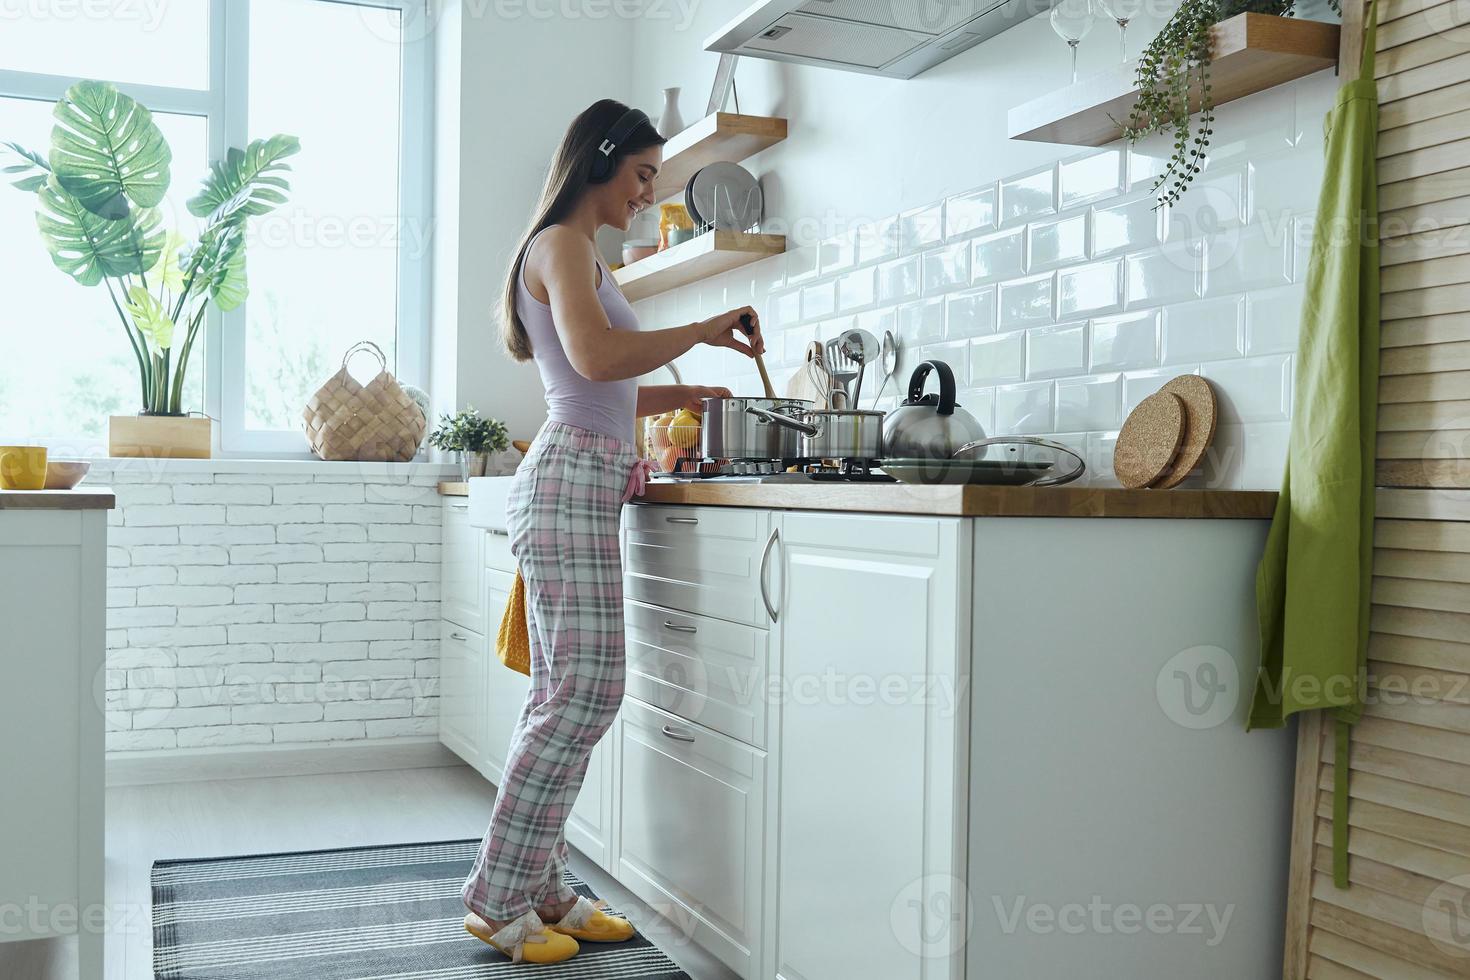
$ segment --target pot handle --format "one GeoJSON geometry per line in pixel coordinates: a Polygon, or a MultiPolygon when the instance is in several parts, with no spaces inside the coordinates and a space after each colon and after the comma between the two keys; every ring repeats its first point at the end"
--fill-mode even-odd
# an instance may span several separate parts
{"type": "Polygon", "coordinates": [[[817,426],[796,420],[782,414],[753,406],[748,406],[745,411],[765,420],[802,433],[808,436],[814,436],[818,434],[819,430],[817,426]]]}
{"type": "Polygon", "coordinates": [[[939,399],[937,411],[940,416],[952,415],[956,406],[956,390],[954,376],[952,370],[946,362],[936,359],[923,361],[915,367],[910,379],[907,399],[904,404],[915,405],[922,403],[925,383],[931,370],[938,374],[940,385],[939,399]]]}

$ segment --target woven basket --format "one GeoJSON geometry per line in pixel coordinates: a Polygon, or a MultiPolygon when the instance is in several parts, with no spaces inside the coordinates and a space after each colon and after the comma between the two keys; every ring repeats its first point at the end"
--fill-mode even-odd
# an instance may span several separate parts
{"type": "Polygon", "coordinates": [[[386,360],[380,348],[370,341],[360,341],[346,352],[339,370],[309,399],[303,412],[304,430],[312,451],[323,460],[352,461],[406,461],[413,458],[423,438],[427,423],[424,413],[386,369],[386,360]],[[365,349],[379,359],[379,372],[365,387],[346,371],[351,355],[365,349]]]}

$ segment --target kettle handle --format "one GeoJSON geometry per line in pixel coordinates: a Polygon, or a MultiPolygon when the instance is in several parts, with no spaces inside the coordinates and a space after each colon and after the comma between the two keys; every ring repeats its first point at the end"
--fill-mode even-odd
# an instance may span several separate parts
{"type": "Polygon", "coordinates": [[[925,383],[931,370],[938,374],[940,385],[938,415],[945,416],[952,415],[956,406],[956,391],[954,375],[948,364],[941,360],[926,360],[916,366],[910,379],[906,404],[918,404],[922,400],[925,383]]]}

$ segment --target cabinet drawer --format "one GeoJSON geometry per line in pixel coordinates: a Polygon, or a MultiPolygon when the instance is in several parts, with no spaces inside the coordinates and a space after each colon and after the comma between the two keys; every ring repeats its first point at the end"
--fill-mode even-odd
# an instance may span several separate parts
{"type": "Polygon", "coordinates": [[[467,504],[446,502],[442,525],[441,617],[478,634],[485,631],[484,616],[481,604],[483,581],[483,559],[484,531],[469,524],[467,504]]]}
{"type": "Polygon", "coordinates": [[[629,600],[625,603],[628,695],[756,747],[766,748],[766,698],[770,634],[767,630],[697,615],[668,610],[629,600]]]}
{"type": "Polygon", "coordinates": [[[485,567],[514,575],[517,569],[516,558],[511,554],[508,534],[504,531],[486,530],[484,534],[484,563],[485,567]]]}
{"type": "Polygon", "coordinates": [[[765,753],[629,698],[623,705],[619,880],[635,894],[683,926],[693,926],[694,940],[744,977],[755,977],[758,966],[764,838],[765,753]]]}
{"type": "Polygon", "coordinates": [[[768,618],[760,596],[759,572],[769,532],[769,512],[754,509],[640,505],[627,508],[624,560],[627,597],[652,604],[754,626],[766,627],[768,618]]]}

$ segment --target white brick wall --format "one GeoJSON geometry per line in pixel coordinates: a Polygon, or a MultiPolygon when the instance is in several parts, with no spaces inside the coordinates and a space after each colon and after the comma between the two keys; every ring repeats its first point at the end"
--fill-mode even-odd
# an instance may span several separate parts
{"type": "Polygon", "coordinates": [[[441,503],[434,485],[451,471],[444,464],[373,464],[222,460],[159,461],[95,459],[88,481],[113,486],[118,504],[109,517],[106,702],[109,752],[315,743],[436,735],[437,731],[440,540],[441,503]]]}

